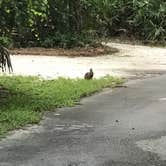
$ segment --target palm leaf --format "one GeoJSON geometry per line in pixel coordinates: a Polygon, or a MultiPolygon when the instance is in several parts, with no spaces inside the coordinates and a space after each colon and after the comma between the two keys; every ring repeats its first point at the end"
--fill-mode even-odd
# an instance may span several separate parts
{"type": "Polygon", "coordinates": [[[13,71],[12,65],[10,57],[10,54],[8,49],[2,46],[0,46],[0,67],[2,71],[2,72],[6,72],[8,67],[8,71],[11,72],[13,71]]]}

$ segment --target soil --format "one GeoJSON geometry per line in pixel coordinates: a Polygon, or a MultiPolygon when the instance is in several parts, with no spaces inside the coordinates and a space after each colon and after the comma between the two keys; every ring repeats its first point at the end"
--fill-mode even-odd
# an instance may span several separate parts
{"type": "Polygon", "coordinates": [[[115,48],[99,45],[101,46],[93,47],[75,48],[71,49],[53,48],[43,48],[39,47],[31,48],[18,48],[20,49],[14,48],[16,49],[11,50],[11,54],[18,55],[34,55],[55,56],[59,56],[76,57],[93,57],[107,54],[111,54],[119,51],[115,48]]]}

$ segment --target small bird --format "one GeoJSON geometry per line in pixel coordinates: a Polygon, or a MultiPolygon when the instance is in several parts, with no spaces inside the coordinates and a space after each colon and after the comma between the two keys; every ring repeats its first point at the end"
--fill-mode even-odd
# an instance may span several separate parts
{"type": "Polygon", "coordinates": [[[90,69],[90,72],[85,73],[84,78],[84,79],[88,80],[92,79],[94,74],[92,69],[90,69]]]}

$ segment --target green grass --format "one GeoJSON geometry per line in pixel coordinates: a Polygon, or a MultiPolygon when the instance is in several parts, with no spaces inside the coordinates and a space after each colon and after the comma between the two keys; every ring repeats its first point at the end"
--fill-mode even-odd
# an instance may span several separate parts
{"type": "Polygon", "coordinates": [[[53,80],[43,80],[37,77],[9,76],[0,76],[0,135],[7,133],[7,131],[14,129],[20,128],[28,124],[38,123],[41,119],[42,115],[44,111],[50,111],[56,108],[68,106],[73,106],[81,100],[79,98],[87,96],[93,93],[101,90],[106,87],[113,87],[123,82],[121,79],[108,76],[98,79],[90,80],[90,81],[79,79],[68,79],[60,78],[53,80]]]}

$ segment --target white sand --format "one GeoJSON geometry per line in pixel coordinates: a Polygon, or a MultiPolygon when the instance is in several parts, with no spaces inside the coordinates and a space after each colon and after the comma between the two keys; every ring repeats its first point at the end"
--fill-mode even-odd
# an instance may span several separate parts
{"type": "Polygon", "coordinates": [[[75,58],[47,56],[28,56],[20,55],[22,56],[15,55],[11,57],[13,65],[14,70],[14,74],[29,75],[39,75],[45,78],[55,78],[60,76],[74,78],[78,77],[83,78],[84,73],[90,69],[88,68],[93,68],[96,78],[107,75],[107,74],[111,75],[124,77],[126,78],[152,76],[158,74],[166,73],[166,48],[160,48],[144,46],[133,45],[125,44],[111,43],[107,44],[120,50],[117,54],[94,57],[79,57],[75,58]]]}

